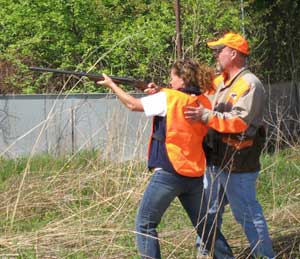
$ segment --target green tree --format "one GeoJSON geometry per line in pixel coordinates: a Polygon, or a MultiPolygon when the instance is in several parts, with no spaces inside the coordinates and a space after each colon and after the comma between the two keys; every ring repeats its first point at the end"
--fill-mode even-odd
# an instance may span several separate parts
{"type": "MultiPolygon", "coordinates": [[[[90,70],[123,76],[129,76],[145,79],[153,80],[159,83],[166,83],[170,66],[176,57],[175,48],[175,40],[176,36],[175,25],[174,2],[157,0],[26,0],[20,1],[0,0],[0,30],[0,67],[1,71],[0,89],[11,87],[13,92],[37,92],[58,91],[65,85],[67,77],[36,74],[28,71],[27,66],[32,65],[81,70],[90,70]]],[[[250,42],[252,55],[250,61],[251,68],[263,79],[271,78],[275,81],[294,79],[299,73],[299,51],[296,47],[299,40],[299,5],[297,1],[267,0],[260,1],[246,0],[242,1],[224,0],[181,0],[181,19],[184,57],[191,57],[212,64],[212,55],[206,45],[207,40],[214,38],[226,31],[233,30],[241,33],[244,31],[250,42]]],[[[73,78],[64,88],[77,92],[92,91],[106,91],[88,82],[77,83],[73,78]]]]}
{"type": "Polygon", "coordinates": [[[256,21],[260,21],[255,29],[252,29],[252,33],[256,33],[260,41],[257,45],[256,53],[256,57],[259,62],[257,66],[260,70],[262,77],[271,82],[289,81],[291,80],[296,82],[299,80],[300,70],[300,48],[299,50],[300,32],[299,28],[300,24],[300,2],[291,0],[274,0],[272,1],[262,0],[260,1],[254,1],[249,7],[249,11],[256,21]]]}

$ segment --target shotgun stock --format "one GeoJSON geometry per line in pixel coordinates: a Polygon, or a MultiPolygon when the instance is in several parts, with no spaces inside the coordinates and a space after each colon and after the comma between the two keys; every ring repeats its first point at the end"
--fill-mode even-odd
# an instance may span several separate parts
{"type": "MultiPolygon", "coordinates": [[[[47,68],[37,67],[29,67],[30,70],[34,71],[43,72],[47,72],[72,75],[79,77],[86,77],[95,82],[100,81],[104,79],[102,75],[100,74],[91,73],[81,72],[66,70],[47,68]]],[[[123,77],[109,76],[115,83],[119,84],[130,85],[142,91],[143,91],[148,88],[147,87],[148,83],[147,82],[134,79],[130,78],[123,77]]]]}

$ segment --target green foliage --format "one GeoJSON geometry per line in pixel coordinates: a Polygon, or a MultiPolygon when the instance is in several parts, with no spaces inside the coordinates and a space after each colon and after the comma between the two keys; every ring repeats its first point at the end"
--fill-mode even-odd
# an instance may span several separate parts
{"type": "Polygon", "coordinates": [[[272,1],[262,0],[260,1],[256,1],[248,7],[248,11],[254,20],[259,21],[259,23],[248,32],[256,38],[257,42],[255,47],[253,50],[254,54],[252,59],[256,59],[254,64],[258,74],[267,81],[274,82],[291,81],[298,82],[300,73],[300,51],[299,46],[300,36],[300,32],[299,28],[300,24],[300,2],[291,0],[278,0],[272,1]]]}
{"type": "MultiPolygon", "coordinates": [[[[102,92],[107,90],[85,81],[78,83],[73,79],[68,82],[68,77],[44,75],[28,72],[27,67],[31,65],[82,70],[89,70],[122,76],[131,76],[136,78],[153,80],[159,83],[166,83],[170,66],[176,58],[174,1],[132,0],[127,1],[117,0],[26,0],[20,1],[0,0],[0,30],[0,66],[2,77],[0,88],[2,93],[11,92],[35,93],[60,91],[64,86],[64,91],[81,92],[102,92]],[[12,66],[7,67],[7,61],[11,62],[12,66]]],[[[297,48],[299,40],[299,3],[295,1],[262,1],[244,0],[244,16],[242,20],[241,1],[221,0],[188,0],[181,2],[181,19],[184,57],[193,57],[212,64],[212,56],[206,45],[207,40],[214,38],[226,31],[245,31],[251,44],[252,56],[250,63],[252,69],[264,78],[270,76],[275,80],[295,79],[299,73],[299,48],[297,48]]]]}
{"type": "MultiPolygon", "coordinates": [[[[0,57],[9,57],[17,63],[18,73],[9,74],[11,86],[18,85],[24,93],[58,91],[65,85],[67,79],[55,76],[37,75],[27,71],[25,66],[32,65],[87,70],[101,71],[122,76],[130,76],[145,79],[154,80],[159,83],[167,81],[170,64],[176,59],[175,48],[175,21],[173,1],[144,0],[132,1],[67,0],[17,1],[0,0],[1,8],[0,12],[2,32],[0,36],[0,57]],[[25,80],[21,80],[24,74],[28,75],[25,80]]],[[[225,6],[221,2],[197,0],[182,2],[182,19],[185,56],[201,57],[205,62],[210,57],[204,43],[209,35],[225,27],[237,28],[238,20],[239,6],[232,4],[225,6]]],[[[86,82],[77,84],[72,80],[65,88],[74,92],[85,91],[106,91],[86,82]]]]}
{"type": "Polygon", "coordinates": [[[235,1],[221,1],[189,0],[182,3],[183,17],[183,27],[182,31],[183,33],[185,56],[201,59],[204,62],[213,62],[211,52],[207,46],[207,41],[220,36],[229,31],[241,32],[240,7],[235,1]]]}
{"type": "Polygon", "coordinates": [[[261,174],[259,178],[259,190],[260,188],[259,198],[263,200],[272,200],[271,204],[266,202],[266,207],[273,208],[271,207],[281,208],[290,204],[300,201],[299,194],[291,195],[293,193],[297,190],[299,190],[299,181],[300,163],[298,155],[296,150],[291,149],[287,149],[279,152],[274,155],[266,154],[262,157],[262,165],[264,169],[261,174]]]}
{"type": "Polygon", "coordinates": [[[45,154],[37,155],[32,158],[26,157],[22,157],[11,160],[0,158],[0,186],[5,183],[7,179],[13,176],[22,174],[27,167],[32,172],[37,172],[41,171],[45,172],[45,177],[52,173],[51,172],[60,170],[63,168],[70,170],[76,168],[81,168],[83,167],[88,168],[90,160],[97,158],[97,152],[93,150],[88,151],[82,151],[72,158],[72,163],[68,162],[68,157],[62,157],[58,158],[51,155],[45,154]]]}

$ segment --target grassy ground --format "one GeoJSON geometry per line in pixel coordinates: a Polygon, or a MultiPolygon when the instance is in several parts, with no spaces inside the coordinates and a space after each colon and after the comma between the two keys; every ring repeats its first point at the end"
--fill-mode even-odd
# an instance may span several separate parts
{"type": "MultiPolygon", "coordinates": [[[[123,164],[116,164],[100,161],[97,152],[84,152],[71,159],[67,157],[58,159],[47,156],[40,156],[29,159],[25,158],[14,160],[0,160],[0,258],[94,258],[117,259],[138,258],[135,246],[134,220],[139,201],[150,175],[142,162],[131,161],[123,164]]],[[[263,205],[278,258],[300,258],[300,166],[299,147],[279,152],[272,155],[263,155],[263,167],[258,184],[258,197],[263,205]]],[[[165,215],[159,227],[163,258],[179,258],[183,259],[196,258],[196,252],[194,248],[195,234],[188,219],[179,202],[175,201],[165,215]]],[[[234,221],[228,207],[224,220],[223,230],[235,252],[237,258],[247,258],[248,253],[246,240],[240,228],[234,221]]]]}

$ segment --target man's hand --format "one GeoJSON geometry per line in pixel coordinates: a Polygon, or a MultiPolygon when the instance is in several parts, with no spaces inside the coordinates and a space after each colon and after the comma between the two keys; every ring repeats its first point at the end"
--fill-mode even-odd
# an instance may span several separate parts
{"type": "Polygon", "coordinates": [[[186,119],[188,120],[197,121],[202,121],[202,116],[205,108],[204,107],[199,101],[198,103],[199,107],[190,106],[186,106],[184,110],[184,114],[186,119]]]}
{"type": "Polygon", "coordinates": [[[145,93],[150,94],[154,94],[160,91],[161,87],[152,82],[147,85],[148,88],[144,90],[145,93]]]}

